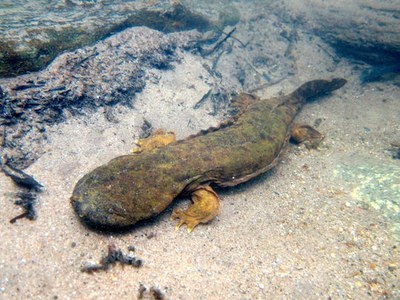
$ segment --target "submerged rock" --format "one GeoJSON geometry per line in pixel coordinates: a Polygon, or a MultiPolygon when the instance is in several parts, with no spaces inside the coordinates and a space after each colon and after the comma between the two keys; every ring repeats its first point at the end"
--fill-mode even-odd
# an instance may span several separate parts
{"type": "Polygon", "coordinates": [[[310,29],[317,33],[323,39],[335,47],[339,53],[374,64],[388,63],[387,64],[398,62],[400,57],[400,10],[398,2],[389,0],[381,1],[369,1],[367,2],[362,0],[350,1],[341,0],[337,1],[318,1],[316,0],[298,1],[287,0],[277,5],[282,14],[288,15],[296,21],[304,24],[310,29]]]}
{"type": "Polygon", "coordinates": [[[18,1],[3,1],[0,5],[0,63],[0,77],[8,77],[42,69],[47,65],[58,55],[64,51],[77,49],[84,46],[90,45],[115,33],[133,26],[144,26],[161,31],[165,33],[195,29],[202,31],[210,30],[214,25],[224,26],[224,18],[214,24],[205,17],[192,11],[188,6],[166,1],[128,1],[95,0],[87,1],[79,0],[49,1],[43,0],[35,1],[22,0],[18,1]]]}
{"type": "Polygon", "coordinates": [[[150,70],[170,68],[172,62],[179,60],[179,52],[197,45],[196,41],[203,36],[196,30],[166,34],[146,27],[134,27],[121,32],[93,45],[60,55],[43,71],[13,78],[0,80],[0,84],[3,90],[0,96],[0,125],[4,126],[5,143],[4,148],[12,151],[11,158],[14,164],[23,167],[28,165],[40,155],[40,148],[34,149],[45,133],[45,126],[61,121],[70,113],[84,113],[84,108],[92,108],[119,103],[130,104],[133,95],[142,90],[148,80],[158,80],[156,74],[150,70]],[[22,147],[29,143],[30,147],[22,147]]]}

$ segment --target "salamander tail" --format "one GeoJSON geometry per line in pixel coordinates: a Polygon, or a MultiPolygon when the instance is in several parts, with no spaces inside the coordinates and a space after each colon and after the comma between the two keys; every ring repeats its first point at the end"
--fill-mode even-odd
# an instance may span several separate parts
{"type": "Polygon", "coordinates": [[[335,78],[331,80],[314,80],[307,82],[302,85],[292,93],[291,98],[294,103],[292,104],[301,104],[305,102],[305,101],[309,101],[316,97],[328,94],[333,91],[341,87],[346,84],[347,80],[340,78],[335,78]]]}

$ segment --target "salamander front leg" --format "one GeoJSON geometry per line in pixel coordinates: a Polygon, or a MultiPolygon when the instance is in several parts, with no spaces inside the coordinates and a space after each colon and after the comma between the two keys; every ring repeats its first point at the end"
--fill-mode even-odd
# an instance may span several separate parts
{"type": "Polygon", "coordinates": [[[220,205],[218,196],[214,190],[209,186],[199,186],[192,194],[192,198],[193,204],[187,209],[183,211],[181,210],[175,209],[172,214],[172,219],[180,219],[176,227],[177,230],[182,224],[187,224],[189,234],[199,223],[206,223],[210,221],[215,218],[218,214],[220,205]]]}
{"type": "Polygon", "coordinates": [[[162,147],[176,141],[176,136],[175,132],[171,131],[166,131],[162,129],[158,129],[148,137],[146,138],[137,140],[135,143],[138,146],[130,151],[133,153],[139,153],[145,151],[149,151],[153,149],[162,147]]]}
{"type": "Polygon", "coordinates": [[[318,147],[321,142],[324,138],[322,134],[312,127],[308,125],[298,124],[293,124],[290,134],[291,134],[291,138],[294,142],[299,143],[303,143],[307,148],[308,149],[314,149],[318,147]]]}

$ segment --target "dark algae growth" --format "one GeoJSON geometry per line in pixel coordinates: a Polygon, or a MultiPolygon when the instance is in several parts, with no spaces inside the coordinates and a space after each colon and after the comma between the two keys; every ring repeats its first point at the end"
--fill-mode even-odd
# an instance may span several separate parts
{"type": "Polygon", "coordinates": [[[320,136],[297,127],[293,122],[296,115],[306,101],[331,92],[343,86],[347,81],[340,78],[329,80],[316,80],[307,82],[288,95],[270,99],[263,99],[244,93],[238,95],[232,105],[239,111],[232,120],[219,128],[207,131],[177,142],[172,138],[169,144],[164,141],[172,134],[161,132],[139,143],[144,149],[133,154],[118,157],[92,171],[79,180],[74,189],[71,202],[79,217],[85,222],[93,226],[110,229],[130,226],[142,220],[150,218],[162,212],[178,196],[191,195],[193,203],[186,211],[174,210],[171,217],[179,219],[178,225],[187,224],[189,232],[200,223],[205,223],[213,219],[219,212],[219,198],[210,185],[223,187],[237,185],[267,171],[276,165],[280,155],[287,144],[292,132],[307,134],[306,138],[300,136],[300,140],[320,138],[320,136]]]}

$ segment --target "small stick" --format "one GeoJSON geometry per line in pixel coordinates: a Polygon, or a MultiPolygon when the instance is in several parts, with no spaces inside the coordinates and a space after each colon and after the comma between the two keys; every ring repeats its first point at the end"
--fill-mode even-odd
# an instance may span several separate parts
{"type": "MultiPolygon", "coordinates": [[[[245,48],[249,43],[248,41],[245,45],[241,40],[240,40],[237,38],[233,36],[231,38],[235,40],[241,44],[241,46],[245,48]]],[[[215,26],[219,31],[226,35],[226,33],[221,29],[217,26],[215,26]]],[[[236,29],[235,27],[234,30],[236,29]]]]}
{"type": "Polygon", "coordinates": [[[219,48],[228,38],[232,36],[232,35],[236,29],[236,27],[234,27],[230,32],[226,34],[226,36],[209,50],[206,50],[202,49],[201,53],[203,56],[207,56],[211,54],[219,48]]]}
{"type": "Polygon", "coordinates": [[[1,127],[0,136],[0,148],[1,146],[0,152],[5,148],[6,144],[6,135],[5,126],[3,126],[1,127]]]}
{"type": "Polygon", "coordinates": [[[197,109],[201,107],[208,97],[210,96],[212,89],[209,89],[207,93],[203,95],[201,99],[193,106],[193,109],[197,109]]]}
{"type": "Polygon", "coordinates": [[[288,77],[285,75],[280,78],[276,80],[271,82],[265,83],[257,87],[250,90],[249,89],[249,93],[254,93],[258,91],[277,84],[286,79],[288,77]]]}

